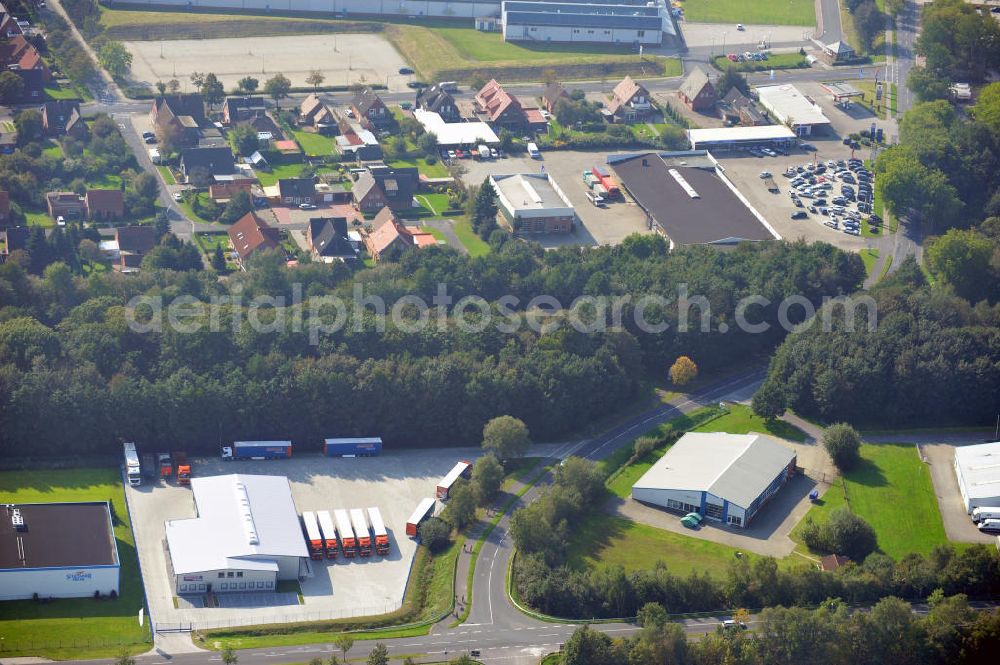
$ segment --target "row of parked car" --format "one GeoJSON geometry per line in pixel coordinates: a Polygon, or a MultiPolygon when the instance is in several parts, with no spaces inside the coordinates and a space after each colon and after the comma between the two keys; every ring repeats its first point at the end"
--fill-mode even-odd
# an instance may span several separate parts
{"type": "Polygon", "coordinates": [[[755,52],[747,51],[743,53],[730,53],[725,56],[732,62],[765,61],[769,59],[769,53],[766,51],[759,51],[755,52]]]}
{"type": "Polygon", "coordinates": [[[867,214],[869,225],[877,226],[881,225],[881,217],[872,213],[874,176],[859,159],[854,158],[847,160],[828,160],[824,163],[806,164],[788,169],[782,174],[790,179],[792,203],[802,209],[791,214],[792,219],[808,219],[807,211],[827,218],[823,223],[833,229],[841,229],[851,235],[861,235],[862,214],[867,214]],[[839,181],[840,195],[835,195],[834,186],[839,181]]]}

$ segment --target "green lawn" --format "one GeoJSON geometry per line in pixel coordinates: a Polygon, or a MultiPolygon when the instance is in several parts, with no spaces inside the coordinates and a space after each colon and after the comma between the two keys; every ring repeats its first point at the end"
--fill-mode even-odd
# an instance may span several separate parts
{"type": "Polygon", "coordinates": [[[24,210],[26,221],[28,226],[34,226],[51,227],[55,226],[55,221],[49,216],[47,212],[37,211],[32,211],[24,210]]]}
{"type": "MultiPolygon", "coordinates": [[[[659,561],[663,561],[674,574],[685,575],[694,572],[710,574],[717,577],[724,576],[731,561],[735,559],[736,548],[674,533],[613,516],[597,515],[574,523],[574,534],[568,549],[568,565],[576,569],[622,565],[627,572],[651,568],[659,561]]],[[[758,557],[748,553],[751,559],[758,557]]]]}
{"type": "Polygon", "coordinates": [[[788,423],[778,420],[770,423],[765,419],[755,415],[749,407],[741,404],[729,404],[727,413],[700,426],[696,427],[691,431],[702,432],[725,432],[735,434],[743,434],[751,432],[765,433],[776,437],[799,442],[805,441],[807,435],[798,428],[788,423]]]}
{"type": "Polygon", "coordinates": [[[873,269],[877,261],[879,254],[877,249],[868,248],[861,251],[859,254],[864,264],[867,275],[871,275],[873,269]]]}
{"type": "Polygon", "coordinates": [[[42,156],[61,158],[63,154],[60,145],[56,142],[52,140],[46,140],[43,144],[42,156]]]}
{"type": "MultiPolygon", "coordinates": [[[[836,483],[824,494],[820,504],[813,506],[807,516],[821,523],[833,509],[846,505],[844,485],[851,510],[869,522],[877,533],[879,548],[886,554],[897,559],[912,551],[927,555],[935,545],[948,543],[942,522],[928,468],[920,459],[914,446],[910,444],[863,444],[861,448],[862,461],[858,468],[844,475],[844,484],[836,483]]],[[[796,540],[802,522],[791,533],[796,540]]],[[[799,544],[800,551],[806,551],[806,546],[799,544]]]]}
{"type": "Polygon", "coordinates": [[[333,154],[334,140],[330,137],[313,132],[308,132],[300,130],[293,131],[294,137],[306,155],[311,156],[323,157],[333,154]]]}
{"type": "Polygon", "coordinates": [[[429,210],[434,215],[439,215],[450,207],[448,195],[439,193],[428,193],[415,196],[420,203],[422,208],[429,210]]]}
{"type": "Polygon", "coordinates": [[[454,227],[455,234],[468,251],[469,255],[473,257],[482,256],[490,252],[491,247],[474,232],[468,219],[463,217],[456,219],[454,227]]]}
{"type": "Polygon", "coordinates": [[[281,163],[275,160],[270,162],[270,169],[266,171],[262,170],[256,170],[255,172],[261,185],[265,187],[275,185],[279,179],[286,178],[293,178],[299,176],[303,168],[304,164],[300,162],[281,163]]]}
{"type": "Polygon", "coordinates": [[[816,25],[815,6],[813,0],[686,0],[683,4],[686,22],[727,23],[735,24],[792,25],[812,26],[816,25]]]}
{"type": "Polygon", "coordinates": [[[436,160],[433,164],[428,164],[425,158],[420,158],[392,160],[386,163],[391,167],[395,168],[406,167],[417,167],[420,173],[429,178],[441,178],[449,176],[447,168],[440,160],[436,160]]]}
{"type": "MultiPolygon", "coordinates": [[[[195,213],[192,204],[191,192],[186,192],[186,194],[182,200],[178,204],[189,218],[195,221],[205,223],[212,223],[213,220],[206,219],[201,217],[195,213]]],[[[208,194],[205,192],[197,192],[193,195],[200,198],[203,203],[209,200],[208,194]]]]}
{"type": "Polygon", "coordinates": [[[68,599],[41,604],[30,601],[7,601],[0,604],[0,635],[4,635],[3,650],[7,656],[28,655],[60,659],[109,657],[117,653],[121,645],[136,645],[129,650],[137,653],[148,649],[148,630],[138,626],[137,614],[143,603],[136,553],[118,470],[111,468],[82,468],[84,469],[0,472],[0,502],[110,501],[119,523],[114,528],[121,565],[120,594],[118,600],[68,599]]]}
{"type": "Polygon", "coordinates": [[[77,90],[71,87],[64,88],[54,83],[45,87],[44,90],[49,100],[64,100],[79,99],[80,96],[77,90]]]}
{"type": "Polygon", "coordinates": [[[884,263],[880,272],[879,280],[883,279],[889,272],[891,268],[893,260],[893,255],[889,255],[884,263]]]}
{"type": "Polygon", "coordinates": [[[481,32],[473,28],[457,27],[439,27],[430,29],[441,36],[468,59],[484,62],[499,61],[511,61],[525,63],[550,63],[558,61],[571,61],[580,57],[592,56],[596,53],[609,53],[626,54],[631,53],[631,46],[598,45],[548,44],[536,46],[504,41],[502,33],[496,32],[481,32]]]}
{"type": "Polygon", "coordinates": [[[98,178],[86,181],[86,185],[88,189],[120,189],[122,184],[122,179],[120,175],[105,173],[98,178]]]}
{"type": "Polygon", "coordinates": [[[157,169],[163,178],[165,183],[168,185],[173,185],[177,184],[176,180],[172,172],[168,166],[164,165],[157,165],[157,169]]]}

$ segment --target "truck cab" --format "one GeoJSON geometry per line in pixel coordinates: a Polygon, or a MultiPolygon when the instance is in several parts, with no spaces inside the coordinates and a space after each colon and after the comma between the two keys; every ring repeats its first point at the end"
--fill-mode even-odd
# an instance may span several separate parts
{"type": "Polygon", "coordinates": [[[173,463],[171,457],[168,453],[162,452],[156,454],[157,460],[157,466],[159,470],[159,475],[161,479],[169,480],[174,472],[173,463]]]}
{"type": "Polygon", "coordinates": [[[222,446],[221,451],[221,459],[225,461],[231,461],[234,459],[233,450],[232,446],[222,446]]]}
{"type": "Polygon", "coordinates": [[[179,451],[173,452],[173,460],[176,471],[176,480],[179,485],[190,485],[191,473],[191,467],[185,452],[179,451]]]}

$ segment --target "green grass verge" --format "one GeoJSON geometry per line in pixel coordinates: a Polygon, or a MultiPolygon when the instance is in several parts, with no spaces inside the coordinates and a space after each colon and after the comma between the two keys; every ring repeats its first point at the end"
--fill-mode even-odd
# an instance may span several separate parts
{"type": "Polygon", "coordinates": [[[866,274],[870,276],[879,256],[879,251],[876,249],[869,248],[863,250],[859,253],[865,268],[866,274]]]}
{"type": "Polygon", "coordinates": [[[888,255],[879,275],[879,280],[884,279],[889,272],[891,268],[893,261],[893,255],[888,255]]]}
{"type": "Polygon", "coordinates": [[[156,167],[162,177],[164,181],[167,185],[176,185],[177,182],[172,172],[168,166],[164,165],[157,165],[156,167]]]}
{"type": "Polygon", "coordinates": [[[683,5],[686,22],[727,23],[736,24],[791,25],[814,26],[816,22],[815,7],[813,0],[686,0],[683,5]]]}
{"type": "Polygon", "coordinates": [[[0,604],[0,633],[3,637],[3,654],[8,657],[21,656],[37,656],[55,659],[112,657],[124,646],[134,654],[149,649],[149,631],[138,625],[137,613],[144,604],[135,547],[118,470],[111,468],[82,468],[69,470],[0,472],[0,502],[11,503],[78,501],[110,501],[118,523],[114,529],[120,560],[120,595],[116,600],[64,599],[42,604],[31,601],[7,601],[0,604]]]}
{"type": "Polygon", "coordinates": [[[320,157],[328,156],[333,154],[334,146],[334,139],[315,132],[308,132],[301,130],[295,130],[293,133],[295,139],[307,156],[320,157]]]}
{"type": "Polygon", "coordinates": [[[487,255],[491,250],[489,244],[482,240],[473,230],[471,226],[471,222],[466,218],[462,217],[455,220],[454,231],[459,240],[467,250],[470,256],[474,257],[487,255]]]}
{"type": "MultiPolygon", "coordinates": [[[[844,474],[842,482],[834,483],[823,496],[820,503],[812,507],[807,515],[817,522],[823,522],[834,509],[846,506],[870,523],[877,533],[879,549],[896,560],[911,552],[927,555],[936,545],[948,543],[945,533],[929,471],[912,444],[863,444],[861,448],[861,462],[857,468],[844,474]]],[[[802,522],[791,533],[792,538],[798,541],[802,522]]],[[[797,548],[801,552],[809,551],[800,543],[797,548]]]]}

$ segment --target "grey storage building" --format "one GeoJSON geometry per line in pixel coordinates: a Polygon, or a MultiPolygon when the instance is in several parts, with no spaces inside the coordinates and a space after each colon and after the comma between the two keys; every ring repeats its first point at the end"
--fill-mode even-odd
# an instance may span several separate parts
{"type": "Polygon", "coordinates": [[[632,486],[632,499],[681,513],[698,512],[706,519],[745,528],[765,504],[796,473],[796,452],[770,436],[755,433],[741,434],[689,432],[682,437],[632,486]]]}

